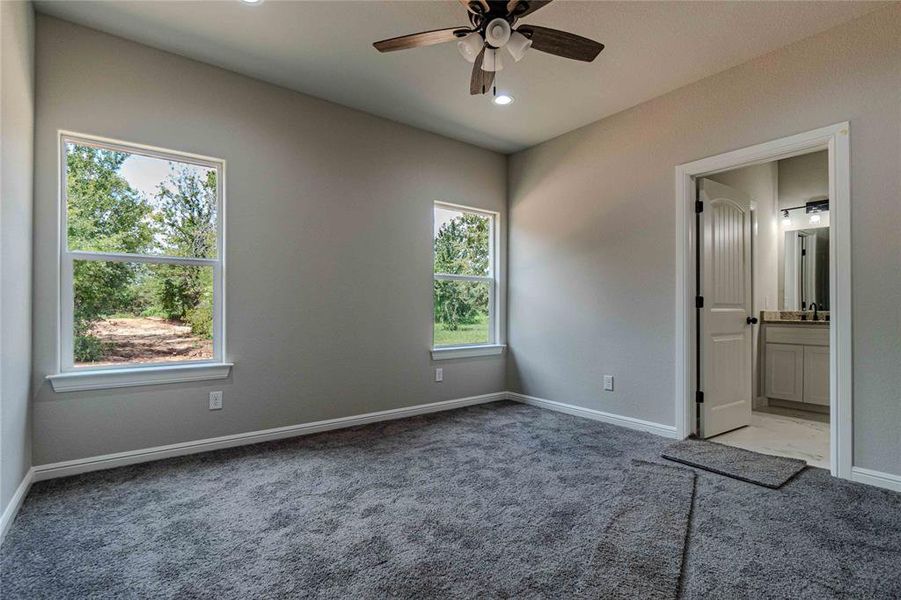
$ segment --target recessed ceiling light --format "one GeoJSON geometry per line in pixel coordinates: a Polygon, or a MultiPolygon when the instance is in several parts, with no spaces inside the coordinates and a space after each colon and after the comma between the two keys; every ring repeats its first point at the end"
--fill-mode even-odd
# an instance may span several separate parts
{"type": "Polygon", "coordinates": [[[240,0],[244,3],[249,4],[258,4],[262,2],[262,0],[240,0]]]}
{"type": "Polygon", "coordinates": [[[515,100],[511,95],[502,94],[494,97],[493,101],[495,104],[503,106],[511,104],[515,100]]]}

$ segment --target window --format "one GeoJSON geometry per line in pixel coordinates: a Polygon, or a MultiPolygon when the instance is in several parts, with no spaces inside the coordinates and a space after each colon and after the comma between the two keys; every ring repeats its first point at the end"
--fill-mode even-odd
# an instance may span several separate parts
{"type": "MultiPolygon", "coordinates": [[[[67,374],[108,373],[113,386],[206,379],[224,375],[222,369],[212,371],[203,367],[224,364],[223,313],[223,161],[73,135],[61,134],[60,374],[50,378],[57,390],[67,374]],[[123,378],[123,371],[134,372],[136,367],[147,367],[156,377],[123,378]],[[182,368],[177,376],[157,375],[165,366],[182,368]]],[[[107,387],[102,378],[79,378],[92,388],[107,387]]]]}
{"type": "Polygon", "coordinates": [[[500,353],[502,347],[498,345],[497,302],[496,232],[497,214],[489,212],[436,202],[434,209],[433,247],[434,270],[433,293],[434,312],[433,327],[433,358],[447,358],[500,353]],[[476,347],[484,350],[472,352],[476,347]]]}

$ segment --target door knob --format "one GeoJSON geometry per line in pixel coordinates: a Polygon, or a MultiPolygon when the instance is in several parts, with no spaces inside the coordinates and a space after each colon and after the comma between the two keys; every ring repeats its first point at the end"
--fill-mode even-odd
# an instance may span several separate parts
{"type": "Polygon", "coordinates": [[[749,316],[746,319],[746,323],[750,325],[753,324],[757,324],[758,322],[758,318],[749,316]]]}

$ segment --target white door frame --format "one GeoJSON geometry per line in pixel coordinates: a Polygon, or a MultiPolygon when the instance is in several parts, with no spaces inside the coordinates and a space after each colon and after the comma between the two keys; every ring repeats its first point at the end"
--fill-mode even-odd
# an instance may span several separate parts
{"type": "Polygon", "coordinates": [[[829,169],[830,251],[830,458],[831,474],[850,480],[852,464],[852,358],[851,287],[850,200],[850,167],[849,122],[843,122],[811,131],[702,159],[676,167],[676,283],[675,420],[678,438],[683,439],[694,433],[696,406],[694,401],[696,352],[695,292],[696,288],[695,257],[697,238],[695,211],[696,179],[706,175],[822,150],[828,150],[829,169]]]}

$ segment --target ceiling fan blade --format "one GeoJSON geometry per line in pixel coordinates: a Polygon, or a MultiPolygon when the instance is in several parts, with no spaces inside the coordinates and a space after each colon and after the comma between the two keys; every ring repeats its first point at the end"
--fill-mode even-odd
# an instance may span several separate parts
{"type": "Polygon", "coordinates": [[[473,68],[471,76],[470,89],[470,94],[475,95],[484,94],[490,89],[495,77],[495,73],[482,70],[482,65],[484,57],[485,49],[484,47],[473,63],[473,68]]]}
{"type": "Polygon", "coordinates": [[[544,52],[571,59],[589,62],[593,61],[604,48],[603,44],[571,33],[534,25],[523,25],[518,28],[519,32],[532,40],[531,48],[544,52]]]}
{"type": "Polygon", "coordinates": [[[489,7],[488,0],[459,0],[467,9],[467,10],[476,14],[484,14],[489,11],[489,7]],[[480,6],[482,10],[480,10],[472,5],[480,6]]]}
{"type": "Polygon", "coordinates": [[[517,17],[523,17],[534,12],[550,3],[553,0],[509,0],[507,3],[507,12],[517,17]]]}
{"type": "Polygon", "coordinates": [[[470,32],[470,28],[459,27],[453,28],[434,30],[392,38],[376,42],[372,45],[381,52],[387,52],[412,48],[422,47],[454,41],[470,32]]]}

